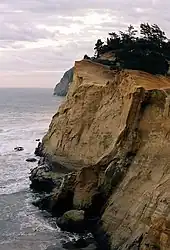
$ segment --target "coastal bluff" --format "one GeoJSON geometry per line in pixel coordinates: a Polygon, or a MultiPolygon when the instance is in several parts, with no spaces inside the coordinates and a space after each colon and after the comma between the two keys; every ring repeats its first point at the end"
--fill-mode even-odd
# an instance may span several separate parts
{"type": "Polygon", "coordinates": [[[95,231],[98,242],[102,245],[103,241],[107,241],[109,250],[128,250],[170,250],[170,121],[170,77],[154,75],[140,71],[130,70],[111,70],[103,65],[89,60],[83,60],[75,62],[73,80],[65,101],[53,117],[47,133],[44,137],[39,148],[41,156],[53,163],[53,169],[48,170],[57,172],[58,164],[64,166],[64,161],[58,159],[67,159],[74,166],[63,180],[60,189],[52,194],[50,206],[53,211],[64,204],[64,212],[73,209],[84,211],[87,217],[100,217],[100,228],[95,231]]]}

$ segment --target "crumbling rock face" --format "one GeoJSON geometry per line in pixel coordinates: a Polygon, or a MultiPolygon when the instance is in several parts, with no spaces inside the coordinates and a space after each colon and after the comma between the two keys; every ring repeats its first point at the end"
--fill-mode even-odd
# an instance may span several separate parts
{"type": "Polygon", "coordinates": [[[150,91],[150,96],[143,108],[141,117],[138,126],[138,130],[140,134],[140,146],[130,165],[126,174],[114,193],[113,191],[108,201],[107,206],[104,212],[102,218],[105,230],[109,233],[112,245],[118,249],[129,249],[129,246],[139,237],[145,235],[140,245],[137,249],[158,249],[169,249],[169,234],[165,224],[168,225],[169,217],[169,180],[169,135],[168,137],[169,131],[168,125],[170,121],[168,116],[164,117],[164,109],[166,106],[166,99],[161,90],[150,91]],[[161,95],[162,99],[158,101],[161,95]]]}
{"type": "MultiPolygon", "coordinates": [[[[101,65],[87,61],[82,61],[75,64],[75,71],[72,84],[66,101],[53,118],[49,130],[42,143],[42,153],[52,156],[63,155],[68,158],[83,162],[83,169],[78,168],[72,179],[65,184],[67,192],[71,191],[71,209],[81,209],[92,216],[96,215],[101,217],[101,231],[105,232],[109,241],[110,249],[133,250],[148,250],[153,249],[170,250],[170,244],[170,162],[170,123],[169,110],[170,82],[169,78],[151,75],[147,73],[135,71],[110,71],[101,65]]],[[[54,202],[58,202],[58,194],[54,202]]],[[[61,198],[63,192],[60,192],[61,198]]]]}
{"type": "Polygon", "coordinates": [[[138,88],[131,79],[132,78],[128,72],[120,72],[116,73],[107,69],[102,65],[85,60],[81,62],[77,62],[75,66],[73,81],[66,102],[62,105],[54,116],[47,134],[43,139],[42,145],[44,154],[54,156],[62,154],[69,158],[78,161],[82,161],[87,165],[95,164],[103,155],[107,155],[113,148],[119,136],[123,133],[132,103],[133,99],[133,94],[138,88]]]}

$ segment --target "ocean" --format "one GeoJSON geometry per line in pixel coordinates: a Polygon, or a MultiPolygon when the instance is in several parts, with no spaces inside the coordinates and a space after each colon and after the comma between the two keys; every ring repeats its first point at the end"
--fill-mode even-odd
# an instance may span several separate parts
{"type": "Polygon", "coordinates": [[[36,194],[32,193],[29,187],[29,177],[30,169],[36,166],[37,163],[29,163],[25,160],[30,157],[34,157],[34,150],[37,144],[36,139],[41,139],[48,129],[52,117],[63,100],[62,98],[52,96],[52,89],[2,89],[0,91],[0,250],[20,250],[24,249],[35,250],[44,250],[51,246],[56,245],[55,249],[58,250],[63,249],[62,243],[76,236],[62,231],[56,226],[55,219],[50,217],[50,215],[44,212],[40,211],[32,205],[32,201],[36,198],[36,194]],[[13,151],[16,146],[24,147],[24,151],[17,152],[13,151]]]}

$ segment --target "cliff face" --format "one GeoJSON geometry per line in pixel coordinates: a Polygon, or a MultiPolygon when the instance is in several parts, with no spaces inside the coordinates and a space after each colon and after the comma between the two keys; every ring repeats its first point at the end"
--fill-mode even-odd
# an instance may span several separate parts
{"type": "Polygon", "coordinates": [[[54,89],[54,95],[62,96],[66,96],[67,92],[68,92],[69,86],[73,79],[73,76],[74,68],[72,68],[70,69],[64,73],[64,74],[60,81],[56,86],[54,89]]]}
{"type": "Polygon", "coordinates": [[[53,118],[48,132],[43,141],[43,153],[52,156],[65,155],[69,159],[85,162],[88,166],[78,170],[74,183],[71,187],[73,194],[73,208],[82,209],[92,213],[100,212],[102,223],[102,228],[108,235],[111,249],[153,249],[170,250],[170,156],[169,152],[170,144],[170,118],[169,114],[170,96],[170,82],[169,78],[151,75],[143,72],[133,71],[111,71],[99,64],[84,60],[75,64],[74,78],[65,103],[60,108],[53,118]]]}
{"type": "MultiPolygon", "coordinates": [[[[70,84],[73,82],[74,67],[72,67],[72,68],[65,72],[59,83],[58,82],[54,89],[54,95],[61,96],[66,96],[68,92],[70,84]]],[[[89,60],[95,61],[99,61],[99,63],[109,65],[107,66],[111,65],[108,63],[111,62],[115,60],[114,53],[112,52],[108,52],[103,54],[97,59],[91,56],[91,58],[87,56],[89,60]]]]}
{"type": "Polygon", "coordinates": [[[124,89],[124,85],[129,89],[135,89],[132,83],[126,79],[123,80],[121,88],[116,91],[117,85],[122,79],[126,73],[118,75],[99,64],[95,64],[89,61],[83,61],[79,62],[76,62],[73,83],[70,88],[69,93],[67,97],[67,101],[60,107],[58,112],[54,116],[48,133],[43,140],[44,152],[51,155],[63,154],[75,160],[83,160],[85,163],[90,164],[94,163],[104,154],[110,151],[113,147],[118,137],[121,133],[126,125],[126,121],[132,101],[132,96],[126,98],[127,93],[124,89]]]}

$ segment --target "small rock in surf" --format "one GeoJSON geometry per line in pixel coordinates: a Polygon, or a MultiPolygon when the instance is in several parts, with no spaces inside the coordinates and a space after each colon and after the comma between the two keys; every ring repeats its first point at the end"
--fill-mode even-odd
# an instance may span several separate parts
{"type": "Polygon", "coordinates": [[[29,158],[25,160],[28,162],[36,162],[38,160],[34,158],[29,158]]]}
{"type": "Polygon", "coordinates": [[[14,150],[17,151],[23,151],[25,149],[22,147],[15,147],[14,150]]]}

